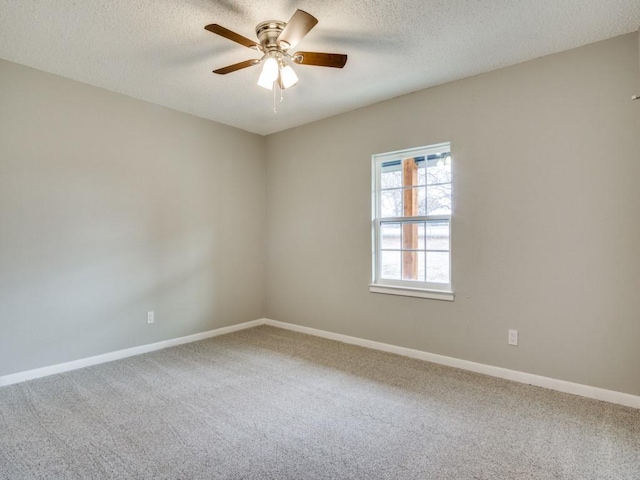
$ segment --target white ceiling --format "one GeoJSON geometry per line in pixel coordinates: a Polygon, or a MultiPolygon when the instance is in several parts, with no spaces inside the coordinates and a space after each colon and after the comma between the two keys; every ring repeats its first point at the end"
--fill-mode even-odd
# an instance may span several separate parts
{"type": "Polygon", "coordinates": [[[0,57],[32,67],[260,134],[276,132],[414,91],[637,30],[640,25],[640,0],[273,0],[269,1],[217,0],[0,0],[0,57]],[[260,67],[253,67],[224,76],[213,75],[212,69],[258,57],[258,53],[204,30],[204,26],[214,22],[255,40],[255,26],[263,20],[288,20],[298,7],[319,18],[319,23],[300,43],[297,49],[349,54],[348,62],[344,70],[297,65],[300,83],[287,91],[277,113],[272,112],[272,93],[256,86],[260,67]]]}

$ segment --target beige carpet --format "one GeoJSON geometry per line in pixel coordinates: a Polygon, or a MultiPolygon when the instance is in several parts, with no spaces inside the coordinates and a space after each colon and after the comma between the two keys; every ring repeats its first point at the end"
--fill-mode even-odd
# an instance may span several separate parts
{"type": "Polygon", "coordinates": [[[269,327],[260,327],[229,335],[12,386],[0,388],[0,479],[502,479],[640,479],[640,411],[515,383],[269,327]]]}

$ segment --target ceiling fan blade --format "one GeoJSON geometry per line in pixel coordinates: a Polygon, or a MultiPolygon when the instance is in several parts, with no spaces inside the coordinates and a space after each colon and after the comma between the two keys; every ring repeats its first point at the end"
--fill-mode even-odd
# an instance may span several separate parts
{"type": "Polygon", "coordinates": [[[253,60],[248,60],[214,70],[213,73],[223,75],[234,72],[238,70],[252,66],[257,64],[261,61],[257,59],[251,59],[253,60]]]}
{"type": "Polygon", "coordinates": [[[347,61],[347,55],[343,54],[326,53],[316,52],[308,52],[298,51],[292,56],[295,63],[305,65],[309,65],[339,68],[343,68],[347,61]]]}
{"type": "Polygon", "coordinates": [[[286,44],[281,46],[286,49],[294,47],[318,22],[318,20],[307,12],[298,9],[296,11],[280,34],[277,39],[277,44],[286,44]]]}
{"type": "Polygon", "coordinates": [[[213,33],[217,34],[242,45],[247,47],[256,49],[260,49],[260,45],[253,41],[243,36],[225,28],[217,24],[212,24],[205,26],[205,29],[213,33]]]}

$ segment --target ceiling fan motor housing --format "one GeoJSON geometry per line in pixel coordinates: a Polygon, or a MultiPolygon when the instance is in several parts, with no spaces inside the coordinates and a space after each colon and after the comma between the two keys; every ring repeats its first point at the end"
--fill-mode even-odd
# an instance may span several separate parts
{"type": "Polygon", "coordinates": [[[260,23],[256,27],[256,34],[265,52],[270,51],[286,50],[290,46],[283,42],[278,46],[277,40],[287,23],[280,21],[271,20],[260,23]]]}

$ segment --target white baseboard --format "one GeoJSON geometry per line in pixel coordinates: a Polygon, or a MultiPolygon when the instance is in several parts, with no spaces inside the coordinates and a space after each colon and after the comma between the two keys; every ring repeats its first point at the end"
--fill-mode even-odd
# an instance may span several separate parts
{"type": "Polygon", "coordinates": [[[633,395],[522,372],[431,353],[312,328],[264,318],[191,335],[126,349],[8,375],[0,377],[0,387],[116,360],[210,338],[266,324],[271,326],[377,350],[479,373],[571,394],[640,409],[640,396],[633,395]]]}
{"type": "Polygon", "coordinates": [[[0,387],[82,368],[125,358],[184,344],[218,336],[265,324],[265,319],[260,319],[243,323],[186,336],[162,341],[156,343],[143,345],[85,358],[63,363],[7,375],[0,377],[0,387]]]}
{"type": "Polygon", "coordinates": [[[640,409],[640,396],[633,395],[551,378],[503,368],[445,356],[422,351],[354,337],[269,319],[265,319],[264,323],[271,326],[294,331],[359,346],[391,353],[492,376],[505,379],[589,398],[640,409]]]}

